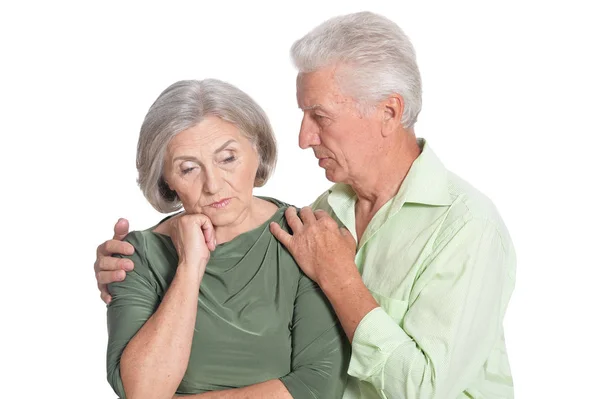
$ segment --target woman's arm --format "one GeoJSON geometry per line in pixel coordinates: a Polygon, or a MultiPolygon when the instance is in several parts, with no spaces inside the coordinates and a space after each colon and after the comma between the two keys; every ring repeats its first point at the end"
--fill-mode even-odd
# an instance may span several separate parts
{"type": "Polygon", "coordinates": [[[196,214],[182,219],[179,234],[175,233],[172,237],[178,252],[180,261],[174,277],[164,297],[158,306],[158,295],[152,285],[152,278],[147,262],[139,252],[138,248],[146,248],[142,234],[137,234],[138,243],[132,242],[137,251],[131,256],[137,268],[128,275],[123,282],[111,284],[110,289],[114,299],[109,306],[108,318],[109,322],[109,344],[108,363],[109,381],[117,393],[123,398],[172,398],[182,379],[188,365],[197,311],[198,292],[209,254],[203,239],[201,230],[197,222],[196,214]]]}
{"type": "Polygon", "coordinates": [[[140,398],[169,398],[174,394],[186,371],[189,359],[197,311],[197,299],[201,279],[196,271],[186,265],[181,264],[178,268],[174,278],[163,300],[157,310],[144,325],[127,345],[121,357],[120,370],[126,397],[131,399],[140,398]]]}
{"type": "Polygon", "coordinates": [[[261,399],[293,399],[293,398],[282,382],[278,379],[274,379],[242,388],[224,390],[192,395],[187,395],[181,396],[177,395],[173,398],[180,399],[184,398],[187,399],[248,399],[252,398],[261,399]]]}
{"type": "Polygon", "coordinates": [[[292,360],[292,371],[281,380],[294,398],[341,398],[347,379],[347,369],[350,357],[350,345],[332,307],[318,285],[303,274],[300,279],[295,303],[292,330],[292,341],[293,345],[292,360]]]}

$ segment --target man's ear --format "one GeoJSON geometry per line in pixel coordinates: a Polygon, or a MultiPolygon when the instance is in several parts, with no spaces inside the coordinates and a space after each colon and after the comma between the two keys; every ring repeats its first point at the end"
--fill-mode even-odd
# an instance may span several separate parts
{"type": "Polygon", "coordinates": [[[404,109],[404,100],[399,94],[395,93],[384,100],[381,104],[383,108],[382,134],[385,138],[397,130],[401,126],[401,122],[404,109]]]}

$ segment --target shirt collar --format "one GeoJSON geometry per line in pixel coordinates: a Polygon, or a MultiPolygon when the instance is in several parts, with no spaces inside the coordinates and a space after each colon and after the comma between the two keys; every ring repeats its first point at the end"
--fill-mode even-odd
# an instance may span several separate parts
{"type": "MultiPolygon", "coordinates": [[[[450,206],[452,202],[448,190],[447,171],[424,139],[419,139],[419,146],[423,149],[421,153],[413,163],[400,187],[399,192],[380,209],[369,223],[358,245],[359,251],[387,220],[400,211],[405,203],[421,204],[432,206],[450,206]]],[[[355,226],[355,213],[356,195],[351,187],[346,184],[338,183],[330,188],[327,200],[332,210],[341,222],[351,233],[356,240],[357,237],[355,226]]]]}
{"type": "Polygon", "coordinates": [[[438,206],[449,206],[452,202],[448,190],[447,170],[441,161],[435,154],[425,139],[418,139],[419,145],[422,149],[421,153],[413,163],[407,175],[404,180],[396,197],[404,196],[406,203],[411,203],[438,206]]]}
{"type": "MultiPolygon", "coordinates": [[[[440,160],[435,154],[425,139],[419,138],[418,141],[419,145],[422,149],[421,153],[413,163],[398,192],[391,201],[392,209],[397,206],[401,207],[403,203],[410,203],[437,206],[450,206],[452,201],[448,192],[447,170],[440,160]]],[[[333,209],[346,208],[352,209],[352,213],[354,212],[355,194],[353,190],[349,185],[342,183],[336,183],[329,189],[330,195],[328,201],[333,209]]]]}

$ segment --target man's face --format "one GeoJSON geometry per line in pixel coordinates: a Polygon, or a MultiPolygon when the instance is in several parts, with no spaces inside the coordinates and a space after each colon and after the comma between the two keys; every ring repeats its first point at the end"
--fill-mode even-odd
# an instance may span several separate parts
{"type": "Polygon", "coordinates": [[[381,121],[380,114],[377,109],[368,115],[361,114],[354,99],[341,93],[335,78],[335,67],[328,67],[309,73],[300,73],[297,78],[297,96],[298,106],[304,113],[299,135],[299,146],[303,149],[312,148],[316,157],[319,161],[319,166],[325,169],[327,179],[333,182],[342,182],[351,184],[368,172],[371,161],[377,154],[380,145],[381,135],[381,121]]]}

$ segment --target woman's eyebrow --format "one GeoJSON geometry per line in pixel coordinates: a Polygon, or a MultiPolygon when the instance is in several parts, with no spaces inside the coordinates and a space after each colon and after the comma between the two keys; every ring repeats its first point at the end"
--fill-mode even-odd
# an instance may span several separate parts
{"type": "MultiPolygon", "coordinates": [[[[173,161],[181,160],[188,161],[193,161],[197,163],[201,163],[199,159],[193,156],[187,155],[182,155],[174,158],[173,157],[173,161]]],[[[213,152],[216,154],[223,150],[224,149],[230,144],[236,142],[236,140],[232,139],[230,139],[222,145],[217,149],[213,152]]]]}
{"type": "Polygon", "coordinates": [[[234,139],[230,139],[222,145],[217,149],[213,152],[216,154],[220,152],[224,149],[230,144],[236,141],[234,139]]]}
{"type": "Polygon", "coordinates": [[[200,164],[201,163],[199,159],[193,156],[185,155],[181,155],[183,156],[178,156],[173,159],[173,161],[181,160],[188,161],[193,161],[200,164]]]}

